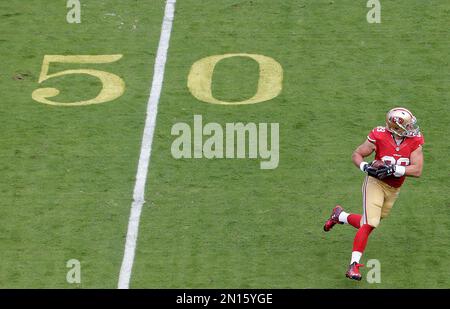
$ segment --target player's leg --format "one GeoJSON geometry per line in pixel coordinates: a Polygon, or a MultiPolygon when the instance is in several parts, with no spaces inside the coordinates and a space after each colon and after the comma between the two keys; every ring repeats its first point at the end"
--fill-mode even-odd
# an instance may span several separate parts
{"type": "Polygon", "coordinates": [[[346,213],[345,211],[341,211],[340,215],[339,216],[339,222],[346,224],[349,224],[358,229],[361,227],[362,215],[358,214],[350,213],[346,213]]]}
{"type": "Polygon", "coordinates": [[[399,188],[394,188],[389,186],[389,185],[382,183],[384,191],[384,195],[385,197],[384,202],[381,213],[381,219],[387,218],[399,194],[400,190],[399,188]]]}
{"type": "Polygon", "coordinates": [[[346,276],[352,279],[361,280],[361,275],[358,268],[362,266],[359,262],[367,244],[368,238],[373,229],[378,226],[381,218],[382,207],[384,202],[384,192],[378,180],[372,177],[366,177],[364,181],[362,189],[363,197],[363,210],[362,223],[356,234],[354,239],[353,248],[350,265],[348,270],[346,276]]]}
{"type": "Polygon", "coordinates": [[[345,224],[343,223],[349,224],[355,227],[355,228],[359,228],[361,222],[362,216],[358,214],[350,214],[345,212],[344,210],[340,205],[336,205],[333,209],[331,214],[328,220],[325,222],[324,227],[324,231],[328,232],[332,229],[335,224],[345,224]]]}

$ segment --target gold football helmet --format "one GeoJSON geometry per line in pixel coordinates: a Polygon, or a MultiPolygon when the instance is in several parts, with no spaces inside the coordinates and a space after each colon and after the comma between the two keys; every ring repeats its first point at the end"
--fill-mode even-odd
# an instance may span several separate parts
{"type": "Polygon", "coordinates": [[[416,136],[420,134],[420,130],[415,117],[407,108],[397,107],[392,109],[387,113],[386,118],[386,127],[388,131],[402,137],[412,137],[416,136]]]}

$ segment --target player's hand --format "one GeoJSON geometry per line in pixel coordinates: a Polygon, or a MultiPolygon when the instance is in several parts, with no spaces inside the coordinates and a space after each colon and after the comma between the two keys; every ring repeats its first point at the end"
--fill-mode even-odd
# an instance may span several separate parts
{"type": "Polygon", "coordinates": [[[370,165],[366,168],[365,172],[370,176],[375,177],[377,178],[378,177],[377,175],[378,169],[370,165]]]}
{"type": "Polygon", "coordinates": [[[396,165],[385,165],[376,170],[376,175],[375,177],[379,179],[383,179],[390,176],[395,174],[396,170],[396,165]]]}
{"type": "Polygon", "coordinates": [[[370,163],[370,164],[366,162],[362,162],[364,163],[361,163],[360,168],[362,171],[366,173],[370,176],[378,178],[377,173],[378,168],[373,165],[374,162],[370,163]]]}

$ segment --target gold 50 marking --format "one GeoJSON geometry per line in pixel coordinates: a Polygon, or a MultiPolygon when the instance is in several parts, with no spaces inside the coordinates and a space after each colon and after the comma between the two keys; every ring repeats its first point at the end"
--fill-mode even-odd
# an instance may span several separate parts
{"type": "MultiPolygon", "coordinates": [[[[192,95],[199,100],[207,103],[227,105],[233,105],[254,104],[270,100],[278,96],[282,90],[283,72],[282,66],[272,58],[263,55],[240,53],[216,55],[200,59],[193,64],[189,73],[187,85],[192,95]],[[249,99],[235,102],[229,102],[216,99],[212,94],[211,84],[215,67],[221,60],[233,57],[248,57],[256,61],[259,65],[259,77],[257,91],[255,95],[249,99]]],[[[57,106],[80,106],[103,103],[112,101],[122,96],[125,90],[125,83],[119,76],[105,71],[90,69],[78,69],[66,70],[52,74],[48,74],[50,65],[52,63],[93,64],[100,64],[116,62],[122,58],[121,54],[114,55],[45,55],[43,61],[41,72],[38,83],[41,83],[47,80],[65,75],[78,74],[86,74],[98,78],[102,84],[102,88],[99,94],[93,99],[68,103],[58,102],[49,99],[56,96],[61,92],[55,88],[40,88],[33,91],[32,98],[36,101],[45,104],[57,106]]]]}

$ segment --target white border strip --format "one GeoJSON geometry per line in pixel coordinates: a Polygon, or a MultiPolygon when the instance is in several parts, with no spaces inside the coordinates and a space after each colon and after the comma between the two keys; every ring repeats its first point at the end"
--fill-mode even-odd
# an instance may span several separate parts
{"type": "Polygon", "coordinates": [[[362,223],[364,224],[368,224],[367,211],[366,203],[367,204],[366,198],[366,194],[368,182],[369,177],[370,176],[366,175],[363,183],[362,190],[363,200],[362,198],[363,206],[363,218],[362,223]]]}
{"type": "Polygon", "coordinates": [[[150,159],[158,106],[162,88],[166,61],[174,15],[176,0],[167,0],[166,3],[160,38],[154,68],[153,79],[149,98],[147,106],[146,120],[143,135],[135,185],[133,195],[133,200],[128,225],[124,254],[119,276],[118,289],[128,289],[133,265],[138,234],[139,224],[142,207],[145,201],[144,196],[149,163],[150,159]]]}

